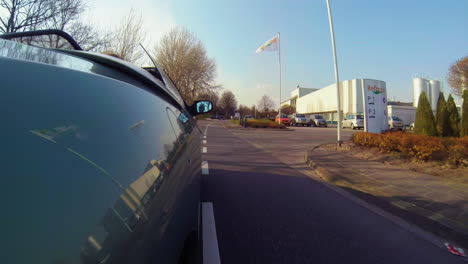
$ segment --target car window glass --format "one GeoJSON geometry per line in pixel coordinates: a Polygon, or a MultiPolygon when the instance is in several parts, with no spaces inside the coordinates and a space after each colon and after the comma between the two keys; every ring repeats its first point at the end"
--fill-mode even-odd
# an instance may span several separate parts
{"type": "MultiPolygon", "coordinates": [[[[41,64],[28,65],[28,78],[23,80],[24,86],[18,86],[17,78],[2,76],[2,84],[16,89],[5,89],[2,95],[14,100],[0,104],[0,109],[4,114],[4,122],[9,123],[9,128],[0,132],[2,139],[16,139],[2,141],[2,148],[6,156],[2,165],[5,173],[19,177],[5,177],[2,184],[9,187],[3,192],[8,197],[21,197],[10,201],[3,208],[9,212],[5,217],[6,222],[11,224],[4,234],[9,240],[9,247],[16,249],[27,249],[28,252],[9,250],[6,257],[16,263],[60,263],[67,259],[72,263],[81,263],[80,259],[103,260],[108,256],[118,255],[110,251],[114,245],[122,245],[131,239],[131,235],[138,230],[148,221],[159,221],[159,213],[150,214],[148,206],[159,201],[157,195],[167,161],[173,150],[177,137],[181,130],[177,123],[173,126],[167,117],[165,106],[172,107],[168,102],[153,94],[130,84],[92,74],[52,68],[48,71],[40,70],[41,64]],[[60,82],[51,82],[59,73],[67,79],[67,86],[60,82]],[[41,89],[28,89],[28,87],[41,87],[41,89]]],[[[12,71],[24,72],[24,63],[12,62],[8,65],[12,71]]]]}

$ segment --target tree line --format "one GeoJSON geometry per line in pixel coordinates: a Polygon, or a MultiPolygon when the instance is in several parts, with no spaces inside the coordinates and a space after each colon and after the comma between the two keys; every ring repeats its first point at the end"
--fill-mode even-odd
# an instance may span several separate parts
{"type": "Polygon", "coordinates": [[[462,101],[461,111],[462,113],[461,118],[453,98],[450,93],[446,101],[443,92],[440,92],[436,108],[436,113],[434,117],[426,92],[422,92],[419,98],[418,105],[416,112],[415,133],[432,136],[451,137],[459,137],[468,136],[468,71],[468,57],[464,57],[453,64],[449,69],[448,81],[456,95],[461,95],[462,101]]]}

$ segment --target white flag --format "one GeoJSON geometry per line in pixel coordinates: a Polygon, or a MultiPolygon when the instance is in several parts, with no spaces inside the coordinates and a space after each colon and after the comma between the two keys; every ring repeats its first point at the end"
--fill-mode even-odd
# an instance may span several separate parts
{"type": "Polygon", "coordinates": [[[265,51],[278,51],[279,49],[279,35],[276,35],[258,48],[256,51],[257,54],[262,52],[265,51]]]}

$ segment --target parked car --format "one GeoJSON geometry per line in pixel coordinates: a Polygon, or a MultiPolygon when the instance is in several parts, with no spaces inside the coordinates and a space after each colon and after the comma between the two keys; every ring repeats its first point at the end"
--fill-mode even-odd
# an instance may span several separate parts
{"type": "Polygon", "coordinates": [[[305,116],[305,114],[300,114],[296,113],[294,114],[293,114],[289,117],[290,121],[290,125],[293,126],[300,126],[298,125],[305,126],[311,126],[312,124],[310,119],[305,116]]]}
{"type": "Polygon", "coordinates": [[[342,128],[348,127],[353,129],[360,129],[364,128],[364,118],[363,114],[350,114],[343,119],[342,124],[342,128]]]}
{"type": "Polygon", "coordinates": [[[244,118],[248,119],[246,120],[253,119],[254,119],[254,116],[250,115],[245,115],[244,118]]]}
{"type": "Polygon", "coordinates": [[[222,115],[214,115],[210,118],[213,119],[220,120],[224,120],[224,116],[222,115]]]}
{"type": "Polygon", "coordinates": [[[200,258],[199,236],[201,166],[200,141],[201,133],[192,116],[212,111],[212,104],[208,101],[195,101],[192,106],[187,106],[169,78],[156,64],[151,70],[145,70],[117,58],[101,54],[81,51],[72,38],[61,30],[0,34],[0,71],[2,75],[2,122],[7,126],[1,130],[2,184],[3,211],[2,221],[9,226],[3,229],[3,239],[7,242],[1,257],[8,263],[157,263],[199,262],[200,258]],[[36,34],[55,34],[67,39],[76,50],[48,49],[8,40],[36,34]]]}
{"type": "Polygon", "coordinates": [[[318,114],[314,114],[310,116],[311,121],[314,126],[325,127],[329,126],[328,125],[327,122],[323,117],[323,116],[318,114]]]}
{"type": "MultiPolygon", "coordinates": [[[[281,115],[281,124],[286,124],[287,126],[290,122],[290,120],[288,116],[289,115],[281,115]]],[[[278,123],[280,122],[280,118],[278,114],[275,119],[275,122],[278,123]]]]}
{"type": "Polygon", "coordinates": [[[397,116],[389,116],[388,119],[388,124],[389,130],[397,129],[398,130],[403,130],[404,126],[404,123],[402,119],[401,119],[397,116]]]}

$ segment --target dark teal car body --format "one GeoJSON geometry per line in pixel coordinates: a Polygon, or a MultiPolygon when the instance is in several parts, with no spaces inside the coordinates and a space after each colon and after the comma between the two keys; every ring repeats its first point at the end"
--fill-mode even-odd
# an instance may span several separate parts
{"type": "MultiPolygon", "coordinates": [[[[77,51],[45,49],[0,39],[1,104],[1,137],[2,190],[1,194],[2,212],[2,263],[176,263],[185,257],[186,249],[198,240],[199,225],[201,148],[200,143],[200,132],[189,110],[168,78],[160,71],[160,80],[142,69],[109,56],[77,51]]],[[[190,263],[199,260],[195,253],[190,263]]]]}

